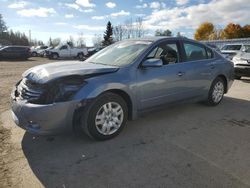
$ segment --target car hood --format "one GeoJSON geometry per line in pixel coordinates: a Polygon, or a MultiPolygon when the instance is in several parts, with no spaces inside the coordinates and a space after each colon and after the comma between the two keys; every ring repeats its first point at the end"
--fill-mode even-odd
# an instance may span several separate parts
{"type": "Polygon", "coordinates": [[[238,53],[235,57],[247,60],[250,60],[250,53],[243,52],[239,52],[241,53],[238,53]]]}
{"type": "Polygon", "coordinates": [[[235,54],[240,51],[234,50],[221,50],[221,53],[224,54],[235,54]]]}
{"type": "Polygon", "coordinates": [[[85,76],[101,74],[110,73],[117,71],[119,69],[118,67],[105,65],[89,63],[78,61],[65,61],[63,62],[58,62],[41,65],[32,68],[24,72],[22,76],[27,78],[32,81],[36,83],[40,83],[42,84],[55,79],[63,77],[76,75],[85,76]]]}

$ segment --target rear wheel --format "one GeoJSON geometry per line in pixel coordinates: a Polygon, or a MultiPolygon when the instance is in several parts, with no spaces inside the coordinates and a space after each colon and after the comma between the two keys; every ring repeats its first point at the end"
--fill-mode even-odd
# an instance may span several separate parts
{"type": "Polygon", "coordinates": [[[113,93],[104,93],[95,100],[87,107],[89,108],[83,111],[81,115],[81,122],[80,126],[82,131],[89,136],[97,140],[105,140],[110,139],[118,135],[122,130],[126,123],[128,115],[128,110],[126,102],[120,96],[113,93]]]}
{"type": "Polygon", "coordinates": [[[223,98],[225,91],[225,84],[223,79],[219,77],[217,77],[213,82],[210,88],[208,96],[207,103],[209,105],[214,106],[219,104],[223,98]]]}

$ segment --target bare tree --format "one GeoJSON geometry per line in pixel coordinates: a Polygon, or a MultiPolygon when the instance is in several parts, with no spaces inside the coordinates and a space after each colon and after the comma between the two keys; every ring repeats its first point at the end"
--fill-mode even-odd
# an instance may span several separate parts
{"type": "Polygon", "coordinates": [[[126,34],[126,29],[124,25],[118,25],[114,27],[113,30],[114,40],[116,41],[120,41],[124,39],[126,34]]]}
{"type": "Polygon", "coordinates": [[[80,48],[85,47],[86,47],[86,44],[83,33],[81,32],[79,35],[79,36],[76,42],[77,46],[78,47],[82,47],[80,48]]]}
{"type": "Polygon", "coordinates": [[[96,47],[97,48],[102,46],[102,35],[98,34],[100,35],[95,34],[95,35],[92,39],[92,40],[94,47],[96,47]]]}
{"type": "Polygon", "coordinates": [[[60,38],[56,38],[52,40],[52,45],[53,47],[57,46],[61,43],[61,39],[60,38]]]}
{"type": "Polygon", "coordinates": [[[119,41],[125,39],[136,38],[140,38],[144,36],[145,36],[146,32],[147,32],[144,28],[143,19],[140,17],[139,17],[135,19],[135,21],[131,18],[125,21],[123,25],[120,24],[114,27],[113,30],[114,37],[115,41],[119,41]]]}
{"type": "Polygon", "coordinates": [[[75,41],[73,37],[73,36],[70,35],[68,41],[67,39],[67,44],[72,47],[76,46],[75,45],[75,41]]]}
{"type": "Polygon", "coordinates": [[[143,21],[142,17],[137,17],[135,21],[135,29],[136,37],[139,38],[143,37],[144,36],[146,32],[144,28],[143,21]]]}

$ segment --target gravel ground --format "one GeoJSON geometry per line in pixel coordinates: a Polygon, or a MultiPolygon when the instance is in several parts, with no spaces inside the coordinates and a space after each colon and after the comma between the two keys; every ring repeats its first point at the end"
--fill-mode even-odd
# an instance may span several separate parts
{"type": "Polygon", "coordinates": [[[114,139],[103,142],[96,142],[84,137],[76,137],[71,133],[53,137],[39,137],[31,135],[14,125],[10,115],[9,106],[9,95],[13,84],[21,77],[21,73],[30,67],[44,63],[44,58],[34,58],[28,61],[20,62],[0,62],[0,109],[2,125],[0,127],[0,137],[1,141],[0,154],[0,187],[104,187],[198,187],[224,188],[250,187],[250,79],[235,81],[230,91],[218,107],[208,107],[201,104],[183,104],[161,111],[148,114],[134,121],[129,122],[121,134],[114,139]]]}

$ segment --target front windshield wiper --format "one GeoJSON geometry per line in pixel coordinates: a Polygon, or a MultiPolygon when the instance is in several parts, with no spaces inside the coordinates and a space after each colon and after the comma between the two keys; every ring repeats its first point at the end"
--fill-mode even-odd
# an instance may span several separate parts
{"type": "Polygon", "coordinates": [[[111,65],[98,62],[89,62],[87,63],[98,64],[109,66],[113,66],[120,67],[117,65],[111,65]]]}

